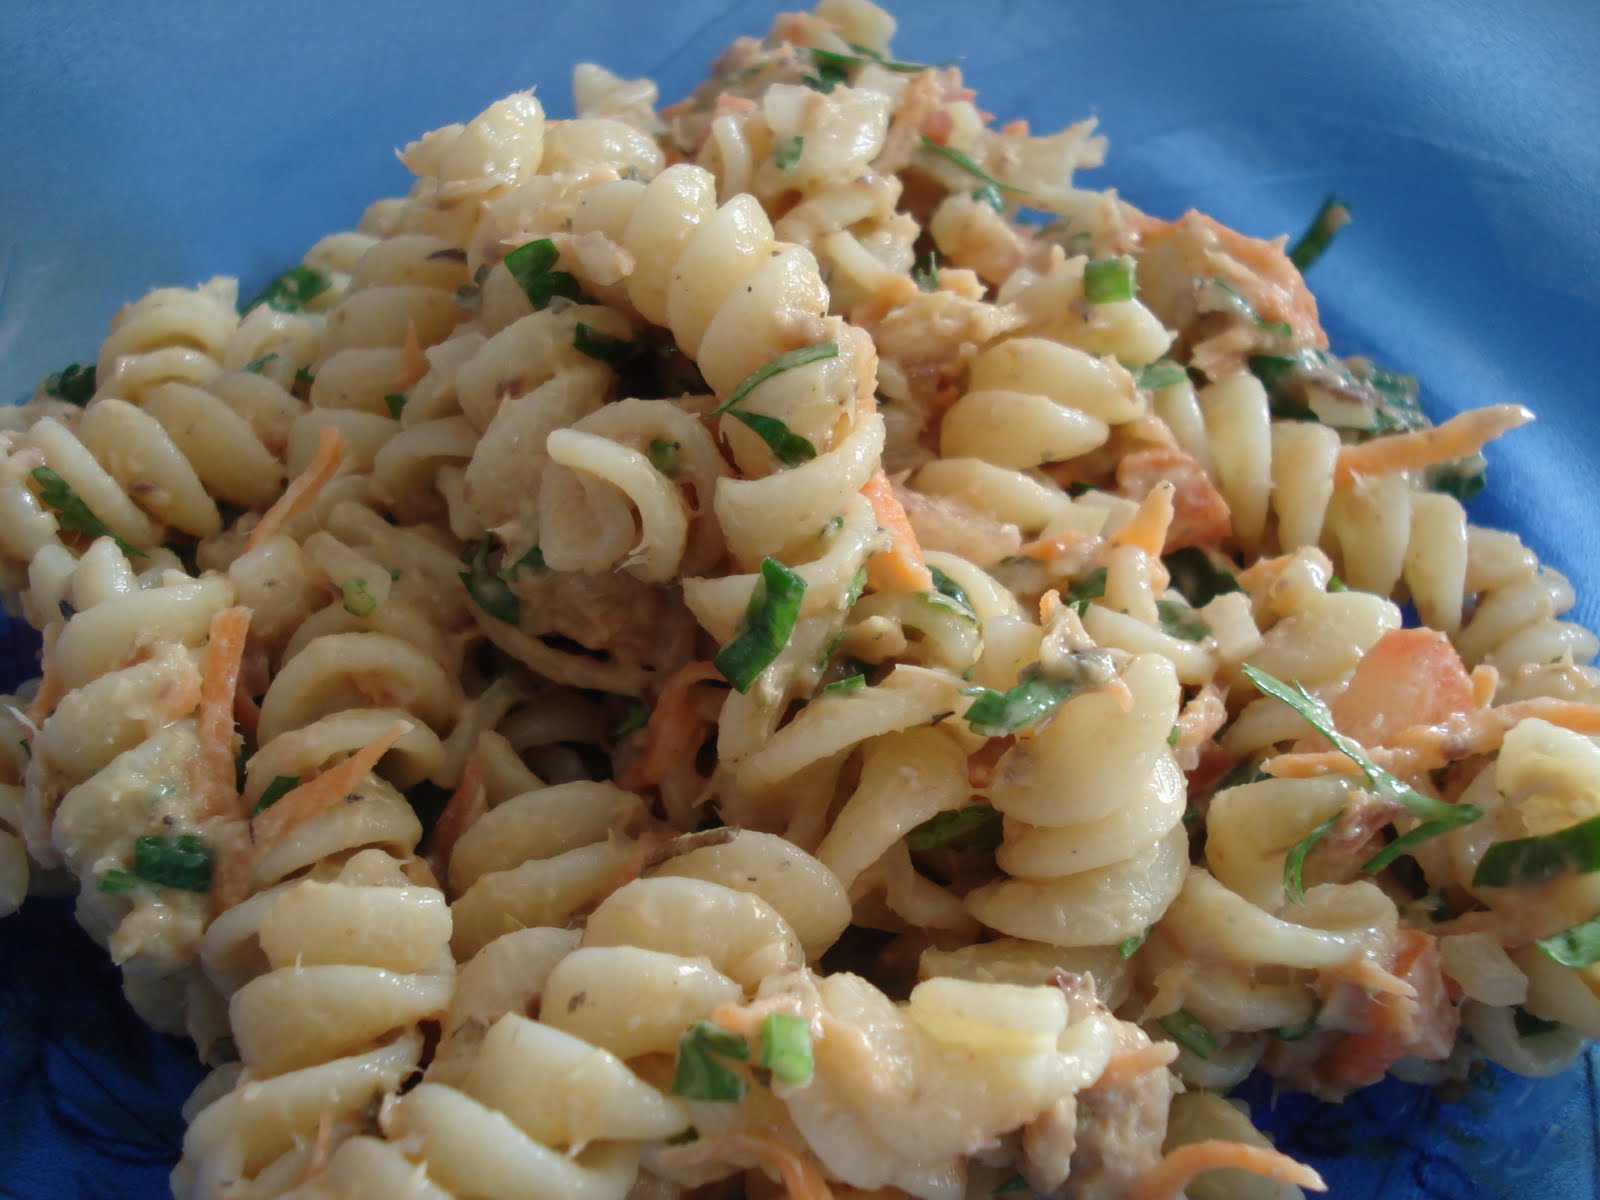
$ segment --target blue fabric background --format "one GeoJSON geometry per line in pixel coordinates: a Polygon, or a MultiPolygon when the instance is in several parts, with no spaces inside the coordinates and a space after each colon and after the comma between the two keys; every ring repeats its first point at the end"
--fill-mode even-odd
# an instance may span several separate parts
{"type": "MultiPolygon", "coordinates": [[[[1358,219],[1311,276],[1336,348],[1416,373],[1435,416],[1490,402],[1524,401],[1541,419],[1493,451],[1490,491],[1472,505],[1478,521],[1514,528],[1579,587],[1581,620],[1600,617],[1600,519],[1591,492],[1600,431],[1590,413],[1600,377],[1600,3],[1377,0],[1188,3],[1183,0],[1021,0],[968,3],[903,0],[901,57],[935,61],[959,53],[986,109],[1050,128],[1094,112],[1113,141],[1108,167],[1087,178],[1165,216],[1194,205],[1254,234],[1296,233],[1329,190],[1352,202],[1358,219]]],[[[682,94],[732,36],[764,32],[776,2],[485,0],[474,5],[364,1],[246,4],[10,1],[0,41],[0,399],[20,397],[41,374],[92,356],[115,306],[158,284],[191,284],[215,273],[240,274],[247,292],[283,268],[324,232],[351,225],[369,200],[407,183],[390,150],[441,122],[467,119],[500,94],[536,83],[553,114],[569,113],[569,66],[580,57],[660,80],[666,99],[682,94]]],[[[174,1108],[197,1071],[180,1045],[146,1035],[122,1005],[101,954],[72,928],[67,904],[36,902],[0,927],[0,1197],[160,1196],[181,1128],[174,1108]]],[[[1442,1107],[1423,1091],[1387,1084],[1334,1111],[1287,1099],[1272,1116],[1288,1147],[1325,1167],[1338,1197],[1597,1196],[1595,1059],[1561,1078],[1531,1085],[1502,1075],[1464,1102],[1442,1107]]],[[[8,633],[6,662],[25,670],[28,643],[8,633]]]]}

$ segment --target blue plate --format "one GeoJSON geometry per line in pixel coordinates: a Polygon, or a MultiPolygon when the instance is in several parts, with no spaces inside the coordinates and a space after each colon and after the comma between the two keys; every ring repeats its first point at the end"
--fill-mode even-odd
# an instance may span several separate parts
{"type": "MultiPolygon", "coordinates": [[[[1514,399],[1541,417],[1493,450],[1489,491],[1471,506],[1477,521],[1514,529],[1576,585],[1585,624],[1600,616],[1600,523],[1589,467],[1600,458],[1600,428],[1590,411],[1600,387],[1600,86],[1600,6],[1588,0],[1521,6],[1376,0],[1345,4],[1087,0],[969,4],[904,0],[898,53],[928,62],[959,53],[985,109],[1047,129],[1094,112],[1113,141],[1108,167],[1086,178],[1164,216],[1193,205],[1253,234],[1297,233],[1328,191],[1348,199],[1358,219],[1310,276],[1336,349],[1418,374],[1433,415],[1514,399]]],[[[373,1],[226,6],[203,3],[47,5],[38,1],[9,7],[0,52],[0,398],[21,397],[41,374],[92,356],[116,306],[150,288],[237,273],[249,293],[328,231],[351,226],[369,200],[407,186],[390,148],[534,82],[554,115],[567,115],[569,69],[578,58],[657,78],[667,99],[684,93],[733,36],[764,33],[777,4],[599,0],[562,6],[518,0],[402,7],[373,1]]],[[[35,901],[0,928],[0,1196],[160,1196],[182,1132],[175,1108],[199,1072],[181,1044],[146,1034],[121,1003],[111,968],[70,922],[70,905],[35,901]]],[[[1595,1057],[1559,1078],[1530,1083],[1497,1073],[1466,1100],[1443,1105],[1423,1090],[1387,1083],[1334,1110],[1286,1098],[1267,1116],[1286,1148],[1325,1169],[1337,1197],[1597,1197],[1595,1057]]],[[[2,649],[15,677],[28,672],[29,642],[12,629],[2,649]]]]}

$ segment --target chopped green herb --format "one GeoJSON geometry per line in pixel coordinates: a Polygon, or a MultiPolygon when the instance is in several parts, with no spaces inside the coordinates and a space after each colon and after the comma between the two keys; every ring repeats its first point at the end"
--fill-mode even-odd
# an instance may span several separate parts
{"type": "Polygon", "coordinates": [[[1186,605],[1170,600],[1159,600],[1156,604],[1159,622],[1163,632],[1174,638],[1190,642],[1203,642],[1211,633],[1210,627],[1200,615],[1186,605]]]}
{"type": "Polygon", "coordinates": [[[815,447],[808,439],[793,433],[783,421],[779,419],[743,410],[734,410],[729,415],[747,426],[763,440],[777,459],[786,466],[792,467],[815,458],[817,453],[815,447]]]}
{"type": "Polygon", "coordinates": [[[1544,883],[1569,870],[1582,874],[1600,870],[1600,817],[1594,817],[1554,833],[1498,842],[1489,846],[1473,875],[1473,886],[1535,886],[1544,883]]]}
{"type": "Polygon", "coordinates": [[[524,570],[541,573],[549,570],[540,547],[535,545],[516,561],[501,570],[500,577],[504,580],[511,581],[524,570]]]}
{"type": "Polygon", "coordinates": [[[722,403],[705,415],[709,418],[730,410],[740,403],[757,387],[773,376],[785,371],[814,362],[835,357],[840,353],[837,341],[830,340],[800,347],[780,355],[752,372],[742,380],[722,403]]]}
{"type": "Polygon", "coordinates": [[[648,445],[648,457],[651,464],[655,469],[670,477],[676,475],[682,466],[681,457],[682,448],[680,443],[660,438],[653,438],[648,445]]]}
{"type": "Polygon", "coordinates": [[[1164,556],[1162,561],[1168,572],[1172,587],[1176,588],[1194,608],[1200,608],[1209,603],[1219,595],[1242,590],[1233,574],[1216,566],[1210,556],[1201,547],[1187,547],[1164,556]]]}
{"type": "Polygon", "coordinates": [[[746,692],[756,679],[780,654],[792,635],[806,588],[805,582],[799,575],[776,559],[767,556],[761,563],[760,572],[739,628],[732,640],[717,653],[713,664],[739,692],[746,692]]]}
{"type": "Polygon", "coordinates": [[[1535,943],[1542,952],[1561,965],[1574,968],[1586,967],[1600,961],[1600,914],[1589,920],[1570,927],[1546,938],[1538,939],[1535,943]]]}
{"type": "Polygon", "coordinates": [[[1453,804],[1425,796],[1375,764],[1360,743],[1336,731],[1327,704],[1297,683],[1292,686],[1253,666],[1245,665],[1242,671],[1257,689],[1289,705],[1312,727],[1359,767],[1367,779],[1369,788],[1382,798],[1398,805],[1422,823],[1410,832],[1394,840],[1360,867],[1364,873],[1376,873],[1420,843],[1482,818],[1482,810],[1470,804],[1453,804]]]}
{"type": "Polygon", "coordinates": [[[129,557],[147,557],[145,552],[136,548],[114,533],[73,490],[63,477],[47,465],[31,469],[30,475],[39,488],[38,497],[43,504],[57,513],[57,522],[62,529],[83,534],[92,538],[111,536],[120,550],[129,557]]]}
{"type": "Polygon", "coordinates": [[[1144,931],[1130,936],[1118,943],[1116,948],[1121,959],[1126,960],[1131,958],[1142,946],[1148,938],[1151,930],[1147,927],[1144,931]]]}
{"type": "Polygon", "coordinates": [[[1003,212],[1005,208],[1005,202],[998,185],[991,183],[986,183],[975,189],[971,194],[972,199],[986,204],[997,212],[1003,212]]]}
{"type": "Polygon", "coordinates": [[[67,365],[62,371],[47,376],[42,385],[45,393],[55,398],[82,407],[91,399],[97,387],[95,364],[74,364],[67,365]]]}
{"type": "Polygon", "coordinates": [[[824,685],[820,690],[820,695],[848,695],[862,690],[866,685],[866,678],[864,674],[858,673],[824,685]]]}
{"type": "Polygon", "coordinates": [[[1487,459],[1479,453],[1464,458],[1434,465],[1424,473],[1424,482],[1428,490],[1449,495],[1461,502],[1471,500],[1483,490],[1486,482],[1487,459]]]}
{"type": "Polygon", "coordinates": [[[964,716],[973,731],[986,736],[998,736],[1015,732],[1031,725],[1046,716],[1080,688],[1080,684],[1045,677],[1039,673],[1036,665],[1025,670],[1017,685],[1003,693],[984,688],[966,689],[967,694],[977,697],[964,716]]]}
{"type": "Polygon", "coordinates": [[[774,165],[781,171],[788,172],[798,164],[802,155],[804,146],[804,138],[799,135],[781,138],[776,142],[773,152],[774,165]]]}
{"type": "Polygon", "coordinates": [[[110,868],[103,873],[98,884],[98,891],[110,894],[123,894],[147,887],[147,883],[134,873],[120,868],[110,868]]]}
{"type": "Polygon", "coordinates": [[[359,578],[353,578],[342,581],[341,588],[344,610],[358,617],[367,617],[377,610],[379,602],[370,589],[365,579],[359,578]]]}
{"type": "Polygon", "coordinates": [[[1286,897],[1295,903],[1304,905],[1305,901],[1303,886],[1303,866],[1308,854],[1342,816],[1344,811],[1342,807],[1291,847],[1285,861],[1283,873],[1283,886],[1286,897]]]}
{"type": "Polygon", "coordinates": [[[294,776],[280,775],[275,777],[266,787],[252,810],[251,816],[259,814],[269,808],[284,795],[298,787],[301,779],[294,776]]]}
{"type": "Polygon", "coordinates": [[[472,600],[487,614],[508,624],[517,625],[520,618],[520,606],[517,598],[500,575],[488,567],[489,539],[485,538],[477,542],[467,570],[458,574],[472,600]]]}
{"type": "Polygon", "coordinates": [[[1176,749],[1181,739],[1181,728],[1175,723],[1169,731],[1166,741],[1169,747],[1176,749]]]}
{"type": "Polygon", "coordinates": [[[930,250],[926,260],[926,267],[917,266],[912,269],[911,276],[919,291],[926,293],[933,293],[939,290],[938,264],[936,254],[930,250]]]}
{"type": "MultiPolygon", "coordinates": [[[[864,58],[888,70],[900,73],[917,73],[930,68],[930,64],[925,64],[887,59],[883,54],[868,47],[852,42],[847,42],[851,49],[864,58]]],[[[944,66],[953,65],[954,59],[939,65],[944,66]]]]}
{"type": "Polygon", "coordinates": [[[931,566],[929,569],[937,592],[951,599],[969,612],[976,612],[966,591],[937,566],[931,566]]]}
{"type": "Polygon", "coordinates": [[[1307,1017],[1299,1022],[1272,1030],[1273,1035],[1282,1040],[1292,1042],[1300,1040],[1318,1028],[1318,1022],[1321,1008],[1315,1010],[1307,1017]]]}
{"type": "Polygon", "coordinates": [[[25,758],[31,758],[31,744],[27,738],[18,739],[18,744],[25,758]]]}
{"type": "Polygon", "coordinates": [[[1563,1027],[1561,1023],[1539,1017],[1520,1006],[1513,1006],[1513,1023],[1517,1034],[1524,1038],[1539,1037],[1560,1031],[1563,1027]]]}
{"type": "Polygon", "coordinates": [[[614,737],[620,739],[644,728],[647,724],[653,710],[652,706],[641,702],[636,702],[630,709],[622,721],[615,730],[614,737]]]}
{"type": "Polygon", "coordinates": [[[863,593],[867,579],[867,572],[864,564],[857,569],[848,588],[843,601],[842,610],[847,611],[853,607],[863,593]]]}
{"type": "Polygon", "coordinates": [[[1107,577],[1107,568],[1100,567],[1068,587],[1062,595],[1063,603],[1070,605],[1076,605],[1080,616],[1086,614],[1090,601],[1104,597],[1107,577]]]}
{"type": "Polygon", "coordinates": [[[681,1133],[666,1139],[665,1145],[672,1146],[687,1145],[699,1140],[699,1133],[692,1125],[681,1133]]]}
{"type": "Polygon", "coordinates": [[[408,398],[402,393],[389,393],[384,396],[384,401],[392,418],[399,420],[408,398]]]}
{"type": "Polygon", "coordinates": [[[248,362],[242,370],[248,373],[261,373],[266,366],[279,357],[277,353],[270,352],[248,362]]]}
{"type": "Polygon", "coordinates": [[[1016,1173],[997,1187],[994,1192],[995,1196],[1011,1194],[1022,1191],[1028,1190],[1028,1184],[1020,1173],[1016,1173]]]}
{"type": "Polygon", "coordinates": [[[802,1085],[810,1081],[814,1068],[810,1030],[806,1021],[800,1017],[774,1011],[763,1019],[760,1031],[759,1065],[771,1071],[774,1079],[787,1084],[802,1085]]]}
{"type": "Polygon", "coordinates": [[[1187,372],[1181,364],[1169,359],[1160,359],[1141,369],[1136,378],[1136,386],[1143,390],[1155,391],[1186,382],[1188,378],[1187,372]]]}
{"type": "Polygon", "coordinates": [[[815,74],[803,76],[801,82],[808,87],[823,93],[829,93],[840,84],[848,84],[850,68],[861,63],[861,59],[831,51],[810,48],[809,52],[815,64],[815,74]]]}
{"type": "Polygon", "coordinates": [[[1183,823],[1187,826],[1191,826],[1201,819],[1201,813],[1197,806],[1192,801],[1187,803],[1182,818],[1183,823]]]}
{"type": "Polygon", "coordinates": [[[1176,1012],[1160,1019],[1159,1024],[1178,1044],[1200,1058],[1208,1059],[1216,1052],[1218,1045],[1214,1035],[1200,1022],[1190,1014],[1181,1009],[1176,1012]]]}
{"type": "Polygon", "coordinates": [[[263,304],[278,311],[291,312],[300,310],[313,299],[331,287],[331,278],[324,272],[302,264],[291,268],[274,279],[240,308],[241,314],[246,314],[263,304]]]}
{"type": "Polygon", "coordinates": [[[726,1103],[737,1102],[745,1095],[747,1088],[745,1078],[718,1060],[728,1059],[740,1064],[748,1059],[749,1047],[745,1039],[705,1020],[697,1020],[680,1036],[671,1092],[689,1099],[726,1103]]]}
{"type": "Polygon", "coordinates": [[[573,341],[574,348],[589,357],[618,369],[626,368],[639,354],[638,343],[595,330],[583,322],[578,322],[575,327],[573,341]]]}
{"type": "Polygon", "coordinates": [[[1350,590],[1347,584],[1338,575],[1332,575],[1327,586],[1327,592],[1331,594],[1334,593],[1346,592],[1350,590]]]}
{"type": "Polygon", "coordinates": [[[1323,201],[1309,226],[1288,253],[1289,260],[1302,272],[1306,271],[1325,251],[1339,230],[1351,220],[1349,205],[1330,194],[1323,201]]]}
{"type": "Polygon", "coordinates": [[[508,253],[502,261],[508,271],[527,297],[535,310],[543,310],[557,297],[575,301],[581,299],[581,292],[574,276],[567,272],[552,270],[559,257],[559,251],[551,239],[543,238],[528,242],[508,253]]]}
{"type": "Polygon", "coordinates": [[[1133,264],[1130,258],[1119,257],[1107,259],[1090,260],[1085,264],[1083,278],[1084,299],[1091,303],[1102,303],[1132,300],[1135,293],[1135,281],[1133,264]]]}
{"type": "Polygon", "coordinates": [[[923,148],[944,159],[976,178],[987,187],[1020,195],[1029,194],[1024,190],[1004,183],[995,178],[967,154],[955,148],[937,142],[925,134],[921,134],[921,143],[923,148]]]}
{"type": "Polygon", "coordinates": [[[939,813],[908,831],[905,840],[908,850],[920,852],[942,848],[957,851],[995,849],[1001,842],[1003,827],[1001,815],[987,803],[975,803],[962,808],[939,813]]]}
{"type": "Polygon", "coordinates": [[[200,837],[190,834],[172,835],[141,835],[135,842],[133,875],[154,885],[204,893],[210,886],[214,861],[213,851],[200,837]]]}

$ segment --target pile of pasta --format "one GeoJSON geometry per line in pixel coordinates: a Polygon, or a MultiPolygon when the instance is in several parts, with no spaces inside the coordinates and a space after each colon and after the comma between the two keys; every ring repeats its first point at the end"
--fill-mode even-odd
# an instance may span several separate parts
{"type": "Polygon", "coordinates": [[[984,114],[957,69],[893,59],[891,18],[864,0],[827,0],[729,48],[690,98],[660,110],[654,85],[579,66],[574,120],[548,121],[531,91],[421,138],[401,154],[417,181],[242,304],[232,279],[154,291],[117,313],[97,360],[50,376],[0,433],[0,570],[9,604],[43,633],[40,678],[0,707],[0,912],[67,879],[79,918],[120,965],[129,1001],[157,1029],[187,1034],[215,1070],[194,1095],[174,1190],[181,1197],[518,1197],[865,1196],[1286,1197],[1321,1180],[1270,1147],[1226,1092],[1253,1070],[1330,1099],[1387,1076],[1457,1084],[1486,1059],[1531,1076],[1559,1071],[1600,1027],[1600,678],[1593,635],[1561,619],[1572,589],[1509,534],[1469,526],[1459,497],[1482,482],[1482,446],[1529,417],[1510,404],[1429,422],[1410,378],[1331,353],[1301,272],[1343,219],[1332,204],[1292,253],[1193,212],[1165,221],[1073,180],[1105,153],[1091,121],[1043,136],[984,114]]]}

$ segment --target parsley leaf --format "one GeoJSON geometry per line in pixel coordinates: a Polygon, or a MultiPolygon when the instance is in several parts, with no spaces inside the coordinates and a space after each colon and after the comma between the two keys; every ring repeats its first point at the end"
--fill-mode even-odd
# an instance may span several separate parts
{"type": "Polygon", "coordinates": [[[1156,604],[1159,622],[1162,631],[1172,637],[1189,642],[1201,642],[1211,635],[1210,627],[1200,615],[1186,605],[1170,600],[1158,600],[1156,604]]]}
{"type": "Polygon", "coordinates": [[[772,156],[774,164],[780,171],[788,172],[797,165],[803,153],[804,139],[801,135],[779,138],[774,147],[772,156]]]}
{"type": "Polygon", "coordinates": [[[829,340],[800,347],[782,354],[753,371],[740,382],[723,402],[706,414],[707,418],[727,412],[740,403],[757,387],[779,373],[813,362],[835,357],[840,353],[837,341],[829,340]]]}
{"type": "Polygon", "coordinates": [[[1361,769],[1371,790],[1382,798],[1404,809],[1423,823],[1410,832],[1398,838],[1361,866],[1364,873],[1376,873],[1420,843],[1482,818],[1482,810],[1470,804],[1453,804],[1423,795],[1374,763],[1363,747],[1356,741],[1338,732],[1326,703],[1297,684],[1292,686],[1253,666],[1245,665],[1242,671],[1258,690],[1289,705],[1313,728],[1361,769]]]}
{"type": "Polygon", "coordinates": [[[726,1058],[740,1064],[748,1058],[749,1046],[745,1039],[705,1020],[697,1020],[680,1036],[671,1092],[689,1099],[727,1103],[738,1102],[747,1092],[746,1080],[719,1060],[726,1058]]]}
{"type": "Polygon", "coordinates": [[[797,621],[806,585],[799,575],[776,559],[767,556],[763,561],[742,621],[734,637],[716,656],[713,664],[739,692],[746,692],[760,674],[777,658],[789,641],[797,621]]]}
{"type": "Polygon", "coordinates": [[[489,539],[485,538],[477,542],[467,571],[457,574],[472,600],[487,614],[508,624],[518,625],[520,617],[520,603],[500,574],[492,570],[488,565],[489,539]]]}
{"type": "Polygon", "coordinates": [[[44,392],[57,399],[82,407],[91,399],[96,389],[96,368],[94,364],[83,365],[74,363],[69,365],[59,372],[47,376],[42,385],[44,392]]]}
{"type": "Polygon", "coordinates": [[[559,257],[559,252],[551,239],[543,238],[527,242],[505,255],[502,262],[529,300],[535,310],[543,310],[557,297],[578,302],[582,297],[576,278],[568,272],[552,270],[559,257]]]}
{"type": "Polygon", "coordinates": [[[293,776],[282,775],[274,778],[266,787],[251,812],[252,817],[268,809],[284,795],[298,787],[300,783],[300,778],[293,776]]]}
{"type": "Polygon", "coordinates": [[[38,486],[38,497],[42,504],[56,512],[58,525],[63,529],[95,538],[110,535],[120,550],[129,557],[147,557],[144,551],[137,549],[112,531],[73,490],[61,475],[48,466],[39,466],[30,471],[30,476],[38,486]]]}
{"type": "Polygon", "coordinates": [[[728,414],[755,432],[766,444],[776,458],[785,466],[792,467],[815,458],[817,453],[814,445],[807,439],[792,432],[782,420],[764,415],[736,409],[728,414]]]}
{"type": "Polygon", "coordinates": [[[964,716],[973,731],[986,736],[998,736],[1015,732],[1031,725],[1049,714],[1080,688],[1080,684],[1044,677],[1039,672],[1036,664],[1026,669],[1015,686],[1003,693],[984,688],[966,689],[967,694],[977,697],[964,716]]]}
{"type": "Polygon", "coordinates": [[[1600,817],[1594,817],[1553,833],[1497,842],[1490,846],[1479,863],[1473,877],[1473,886],[1535,886],[1544,883],[1569,870],[1584,874],[1600,870],[1600,817]]]}
{"type": "Polygon", "coordinates": [[[939,813],[908,831],[904,838],[908,849],[919,852],[942,848],[958,851],[995,849],[1002,840],[1003,825],[1000,813],[987,803],[975,803],[962,808],[939,813]]]}
{"type": "Polygon", "coordinates": [[[263,304],[281,312],[294,312],[304,308],[307,303],[330,288],[332,283],[331,277],[318,269],[301,264],[287,270],[268,283],[261,291],[247,301],[240,309],[241,314],[247,314],[263,304]]]}

